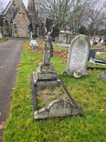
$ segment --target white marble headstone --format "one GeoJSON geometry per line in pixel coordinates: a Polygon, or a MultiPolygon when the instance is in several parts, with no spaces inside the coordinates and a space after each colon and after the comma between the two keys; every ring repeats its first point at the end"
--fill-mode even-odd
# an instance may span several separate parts
{"type": "Polygon", "coordinates": [[[90,46],[90,42],[87,36],[83,35],[79,35],[73,39],[70,45],[69,53],[68,57],[67,68],[67,74],[72,75],[74,75],[72,74],[76,71],[80,71],[81,73],[81,75],[89,75],[89,73],[90,72],[86,71],[86,67],[89,54],[90,46]]]}

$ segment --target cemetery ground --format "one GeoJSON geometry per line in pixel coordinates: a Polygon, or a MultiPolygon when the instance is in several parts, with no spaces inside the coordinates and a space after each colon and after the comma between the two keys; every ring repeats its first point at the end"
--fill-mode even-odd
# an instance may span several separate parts
{"type": "MultiPolygon", "coordinates": [[[[29,45],[29,41],[25,41],[23,49],[23,53],[20,66],[18,65],[19,72],[18,73],[16,85],[15,89],[13,93],[13,98],[11,106],[10,115],[7,121],[6,127],[4,131],[4,142],[105,142],[106,140],[106,129],[105,131],[106,125],[105,121],[106,115],[106,82],[105,82],[96,77],[104,71],[98,70],[89,70],[90,74],[89,76],[84,76],[79,79],[76,79],[72,77],[67,75],[65,76],[61,75],[61,71],[66,70],[67,59],[54,55],[51,60],[58,75],[62,81],[77,104],[83,108],[83,116],[60,118],[56,118],[41,120],[34,120],[34,112],[32,102],[30,76],[36,69],[37,66],[39,66],[39,62],[43,61],[42,51],[35,52],[34,53],[29,45]]],[[[38,100],[38,108],[42,107],[42,102],[38,100]]],[[[93,66],[93,64],[88,62],[88,65],[93,66]]],[[[106,56],[100,57],[106,60],[106,56]]]]}

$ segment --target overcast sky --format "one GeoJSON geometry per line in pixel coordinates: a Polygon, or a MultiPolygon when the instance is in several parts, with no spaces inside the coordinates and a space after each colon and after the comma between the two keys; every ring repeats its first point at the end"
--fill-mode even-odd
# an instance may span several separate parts
{"type": "MultiPolygon", "coordinates": [[[[4,4],[4,9],[6,7],[10,0],[3,0],[4,4]]],[[[23,0],[23,2],[27,8],[27,4],[28,0],[23,0]]]]}

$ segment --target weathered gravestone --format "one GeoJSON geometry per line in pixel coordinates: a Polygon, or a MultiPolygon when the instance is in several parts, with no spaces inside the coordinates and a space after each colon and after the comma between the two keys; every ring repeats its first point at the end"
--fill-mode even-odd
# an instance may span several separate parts
{"type": "Polygon", "coordinates": [[[77,74],[77,70],[79,72],[80,70],[80,76],[85,75],[89,75],[89,73],[90,72],[86,71],[86,66],[88,59],[90,47],[90,42],[88,38],[84,35],[79,35],[73,39],[70,45],[69,53],[68,57],[67,68],[67,74],[72,75],[73,75],[75,71],[77,74]]]}
{"type": "Polygon", "coordinates": [[[98,75],[98,79],[99,78],[106,82],[106,71],[105,71],[100,75],[98,75]]]}

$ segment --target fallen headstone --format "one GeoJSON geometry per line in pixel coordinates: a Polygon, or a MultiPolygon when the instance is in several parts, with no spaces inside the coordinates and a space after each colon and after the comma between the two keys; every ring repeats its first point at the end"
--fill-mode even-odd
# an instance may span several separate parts
{"type": "Polygon", "coordinates": [[[102,65],[106,65],[106,61],[101,59],[91,58],[90,57],[90,62],[96,64],[102,65]]]}

